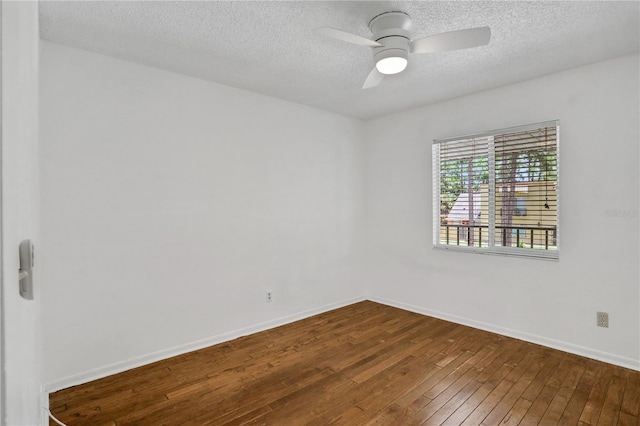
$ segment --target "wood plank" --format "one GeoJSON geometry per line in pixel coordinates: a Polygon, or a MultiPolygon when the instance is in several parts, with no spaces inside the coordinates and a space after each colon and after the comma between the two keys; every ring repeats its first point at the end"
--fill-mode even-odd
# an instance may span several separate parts
{"type": "Polygon", "coordinates": [[[620,409],[624,395],[625,387],[625,380],[617,375],[614,375],[608,389],[602,410],[597,425],[612,425],[617,424],[620,412],[620,409]]]}
{"type": "Polygon", "coordinates": [[[495,349],[489,347],[485,347],[469,358],[464,363],[457,367],[441,380],[425,392],[422,396],[427,398],[427,403],[421,407],[417,408],[422,403],[414,403],[410,405],[417,420],[421,423],[427,421],[431,424],[436,424],[442,422],[469,397],[481,384],[473,380],[479,373],[474,367],[483,360],[491,356],[495,349]],[[432,417],[437,414],[436,419],[432,417]],[[465,388],[465,392],[461,391],[465,388]]]}
{"type": "Polygon", "coordinates": [[[589,394],[589,396],[582,412],[579,421],[587,425],[597,425],[609,385],[613,377],[613,370],[608,366],[603,365],[600,373],[596,379],[596,381],[589,394]]]}
{"type": "Polygon", "coordinates": [[[513,387],[514,383],[507,380],[502,380],[482,402],[478,406],[465,420],[462,424],[469,426],[482,424],[484,420],[487,416],[499,402],[509,390],[513,387]]]}
{"type": "MultiPolygon", "coordinates": [[[[481,385],[480,383],[474,380],[470,380],[462,389],[440,406],[440,408],[427,418],[422,424],[442,424],[474,394],[481,385]]],[[[439,403],[436,403],[434,407],[440,405],[439,403]]],[[[418,420],[422,420],[421,416],[418,420]]]]}
{"type": "Polygon", "coordinates": [[[565,357],[564,356],[560,363],[548,377],[542,389],[534,399],[530,408],[521,421],[521,425],[536,425],[540,422],[567,376],[571,370],[573,360],[565,357]]]}
{"type": "Polygon", "coordinates": [[[532,403],[529,409],[519,424],[522,426],[537,425],[543,416],[558,390],[554,387],[545,385],[536,399],[532,403]]]}
{"type": "Polygon", "coordinates": [[[640,375],[631,370],[626,370],[624,373],[627,383],[621,408],[621,411],[634,417],[640,417],[640,375]]]}
{"type": "Polygon", "coordinates": [[[544,364],[543,360],[536,357],[535,352],[529,352],[525,358],[505,379],[514,383],[507,393],[487,416],[483,421],[483,424],[490,425],[495,425],[500,424],[507,414],[520,398],[524,392],[528,387],[541,369],[544,364]]]}
{"type": "Polygon", "coordinates": [[[620,416],[617,425],[620,426],[637,426],[638,424],[638,417],[634,416],[631,415],[624,412],[620,412],[620,416]]]}
{"type": "Polygon", "coordinates": [[[514,426],[519,425],[522,419],[532,405],[532,402],[527,400],[521,397],[511,408],[505,416],[499,425],[514,426]]]}
{"type": "Polygon", "coordinates": [[[507,341],[502,351],[498,351],[499,356],[486,368],[482,369],[478,375],[474,380],[482,384],[456,411],[443,422],[444,425],[459,425],[467,419],[496,387],[513,369],[509,361],[514,359],[513,356],[519,356],[519,346],[515,341],[513,346],[508,345],[507,341]]]}
{"type": "Polygon", "coordinates": [[[594,362],[588,364],[565,409],[560,420],[560,424],[577,424],[584,408],[590,392],[595,383],[595,381],[601,370],[601,366],[594,362]]]}
{"type": "MultiPolygon", "coordinates": [[[[444,355],[438,351],[430,351],[418,356],[411,355],[387,369],[361,383],[350,393],[348,399],[343,396],[335,398],[329,406],[314,409],[317,415],[314,421],[310,419],[308,424],[329,424],[337,422],[351,424],[363,422],[365,418],[371,417],[375,411],[386,402],[392,400],[394,395],[402,394],[408,388],[414,387],[415,383],[423,378],[422,371],[441,371],[435,368],[444,355]]],[[[423,345],[430,345],[430,343],[423,343],[423,345]]]]}
{"type": "Polygon", "coordinates": [[[548,407],[545,413],[539,423],[541,425],[557,425],[559,422],[569,401],[581,378],[584,371],[584,367],[580,365],[573,365],[548,407]]]}

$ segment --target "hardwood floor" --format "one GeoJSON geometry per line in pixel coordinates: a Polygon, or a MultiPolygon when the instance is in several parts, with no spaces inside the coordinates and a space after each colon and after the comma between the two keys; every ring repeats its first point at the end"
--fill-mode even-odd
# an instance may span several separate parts
{"type": "Polygon", "coordinates": [[[274,329],[152,364],[51,394],[50,405],[53,414],[68,425],[468,425],[640,425],[640,373],[578,356],[379,304],[365,301],[274,329]]]}

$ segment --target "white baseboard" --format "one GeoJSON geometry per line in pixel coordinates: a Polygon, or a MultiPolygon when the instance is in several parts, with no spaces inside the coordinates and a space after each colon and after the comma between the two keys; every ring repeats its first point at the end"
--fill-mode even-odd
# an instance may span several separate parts
{"type": "Polygon", "coordinates": [[[49,394],[56,391],[109,376],[158,361],[208,347],[244,336],[284,325],[338,308],[365,300],[364,296],[333,303],[261,323],[248,327],[228,332],[175,347],[162,350],[146,355],[141,356],[59,379],[44,385],[41,389],[42,407],[45,414],[43,425],[48,425],[49,394]]]}
{"type": "Polygon", "coordinates": [[[433,310],[389,299],[374,297],[369,297],[368,300],[405,310],[460,324],[529,342],[593,359],[622,367],[640,371],[640,360],[622,356],[589,348],[528,333],[470,319],[433,310]]]}

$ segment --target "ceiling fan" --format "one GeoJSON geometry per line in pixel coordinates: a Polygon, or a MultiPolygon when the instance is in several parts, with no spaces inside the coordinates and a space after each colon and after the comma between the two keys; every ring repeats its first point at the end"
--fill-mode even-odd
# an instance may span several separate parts
{"type": "Polygon", "coordinates": [[[375,16],[369,23],[369,27],[374,36],[370,39],[329,27],[318,28],[314,31],[321,35],[354,44],[371,48],[376,64],[364,82],[363,89],[378,86],[385,75],[396,74],[401,72],[407,67],[409,53],[430,53],[456,50],[482,46],[489,43],[491,36],[490,28],[486,26],[442,33],[435,35],[411,41],[411,35],[409,29],[411,24],[410,17],[407,13],[399,11],[390,11],[375,16]]]}

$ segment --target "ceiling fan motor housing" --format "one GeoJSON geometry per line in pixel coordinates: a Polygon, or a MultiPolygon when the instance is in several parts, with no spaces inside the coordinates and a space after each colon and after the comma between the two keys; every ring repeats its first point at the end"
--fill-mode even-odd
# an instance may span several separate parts
{"type": "Polygon", "coordinates": [[[408,30],[411,24],[409,15],[403,12],[396,11],[386,12],[375,17],[369,22],[369,27],[373,34],[373,39],[383,46],[373,48],[374,60],[377,62],[385,58],[392,57],[401,57],[407,60],[410,49],[409,41],[411,36],[408,30]]]}

